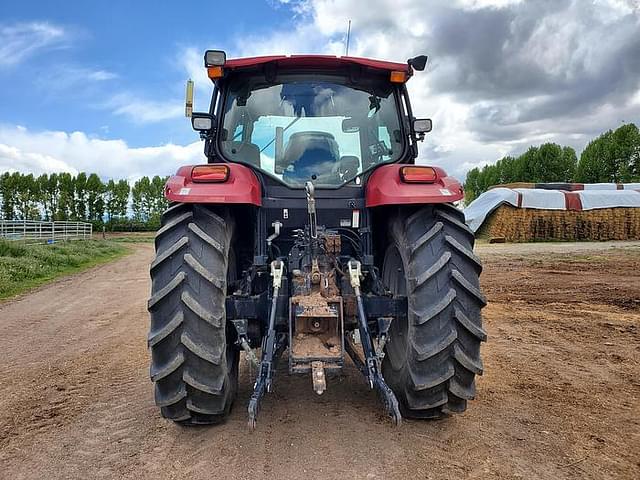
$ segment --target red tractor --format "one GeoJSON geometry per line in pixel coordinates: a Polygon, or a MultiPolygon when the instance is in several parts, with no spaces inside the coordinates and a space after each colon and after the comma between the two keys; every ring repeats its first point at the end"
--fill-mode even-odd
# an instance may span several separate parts
{"type": "Polygon", "coordinates": [[[405,84],[416,70],[425,70],[426,55],[398,63],[351,57],[315,56],[272,56],[226,60],[225,52],[210,50],[205,53],[205,66],[214,86],[209,113],[192,113],[189,97],[186,110],[203,141],[207,164],[181,167],[166,185],[166,196],[171,203],[155,239],[156,256],[151,266],[152,291],[148,306],[150,313],[151,378],[155,384],[155,399],[164,417],[183,424],[212,424],[225,420],[236,397],[241,350],[256,367],[254,389],[248,405],[249,425],[254,428],[263,396],[272,391],[276,364],[286,350],[289,374],[310,374],[314,391],[321,394],[345,365],[347,354],[359,369],[370,387],[376,390],[395,424],[403,418],[435,418],[463,410],[475,394],[475,376],[483,373],[479,345],[487,338],[481,322],[481,309],[486,302],[478,283],[482,265],[473,251],[474,236],[454,203],[464,197],[461,184],[438,167],[415,165],[418,143],[431,128],[431,120],[414,119],[405,84]]]}

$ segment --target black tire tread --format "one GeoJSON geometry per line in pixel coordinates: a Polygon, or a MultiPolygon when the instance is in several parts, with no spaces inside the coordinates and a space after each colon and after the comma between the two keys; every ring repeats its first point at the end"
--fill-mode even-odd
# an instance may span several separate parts
{"type": "Polygon", "coordinates": [[[164,417],[183,424],[193,425],[219,423],[228,415],[237,389],[237,354],[232,346],[227,344],[225,309],[228,261],[234,227],[226,209],[201,205],[174,204],[163,214],[161,227],[155,236],[156,256],[151,265],[152,291],[148,306],[151,316],[151,324],[148,341],[151,352],[150,376],[155,385],[155,399],[164,417]]]}
{"type": "Polygon", "coordinates": [[[451,204],[420,207],[412,211],[398,210],[389,223],[390,251],[395,250],[400,257],[406,278],[406,291],[409,301],[409,310],[405,358],[398,360],[389,359],[389,348],[382,368],[391,385],[399,399],[404,416],[416,418],[437,418],[452,412],[457,413],[465,410],[467,402],[475,397],[475,376],[484,373],[480,353],[480,344],[488,338],[482,327],[481,310],[487,303],[480,289],[479,276],[482,270],[481,261],[473,251],[474,235],[464,222],[464,215],[451,204]]]}

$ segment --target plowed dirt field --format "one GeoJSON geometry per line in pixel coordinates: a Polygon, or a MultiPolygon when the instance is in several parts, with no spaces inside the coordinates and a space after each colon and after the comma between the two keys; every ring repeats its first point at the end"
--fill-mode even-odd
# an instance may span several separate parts
{"type": "Polygon", "coordinates": [[[484,313],[489,339],[483,350],[485,373],[479,380],[477,398],[464,415],[428,422],[406,421],[397,429],[382,415],[380,404],[353,366],[340,378],[330,379],[324,396],[314,394],[308,377],[289,377],[283,368],[276,375],[275,392],[265,398],[256,431],[250,432],[246,425],[246,406],[252,388],[249,368],[242,362],[240,392],[229,422],[213,428],[181,428],[161,418],[155,406],[148,371],[146,299],[149,291],[148,265],[153,254],[151,245],[136,245],[134,255],[62,280],[0,305],[0,479],[99,478],[203,478],[348,479],[421,478],[582,478],[640,478],[640,244],[485,245],[477,249],[486,266],[481,280],[490,303],[484,313]]]}

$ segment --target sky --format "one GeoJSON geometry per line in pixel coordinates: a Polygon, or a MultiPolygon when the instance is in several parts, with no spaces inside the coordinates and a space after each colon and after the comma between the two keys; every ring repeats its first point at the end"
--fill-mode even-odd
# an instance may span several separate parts
{"type": "Polygon", "coordinates": [[[205,162],[201,143],[184,115],[184,87],[188,77],[196,82],[195,109],[207,110],[211,89],[201,59],[206,48],[226,50],[228,58],[253,55],[314,53],[343,55],[348,19],[352,22],[350,54],[397,61],[423,53],[430,57],[426,72],[417,72],[408,84],[415,116],[433,118],[434,129],[420,146],[420,163],[442,166],[462,180],[470,168],[491,163],[506,155],[521,154],[528,146],[550,141],[573,146],[579,153],[592,138],[627,121],[640,124],[640,0],[339,0],[147,1],[63,1],[59,0],[20,2],[0,0],[0,171],[13,170],[35,173],[96,171],[101,177],[136,179],[143,175],[170,175],[182,164],[205,162]]]}

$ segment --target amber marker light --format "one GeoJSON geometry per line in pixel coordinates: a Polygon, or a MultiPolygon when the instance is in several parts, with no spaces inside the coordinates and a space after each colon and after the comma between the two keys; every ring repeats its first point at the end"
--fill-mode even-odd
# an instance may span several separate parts
{"type": "Polygon", "coordinates": [[[213,79],[222,78],[223,76],[223,67],[219,66],[213,66],[207,68],[208,78],[213,79]]]}
{"type": "Polygon", "coordinates": [[[405,166],[400,169],[400,176],[402,181],[406,183],[434,183],[438,179],[437,174],[434,168],[426,166],[405,166]]]}
{"type": "Polygon", "coordinates": [[[201,165],[193,167],[191,174],[192,181],[196,183],[223,183],[228,180],[230,171],[228,165],[214,164],[210,164],[208,165],[201,165]]]}
{"type": "Polygon", "coordinates": [[[390,76],[390,81],[393,83],[404,83],[407,81],[408,75],[406,72],[400,71],[391,71],[390,76]]]}

